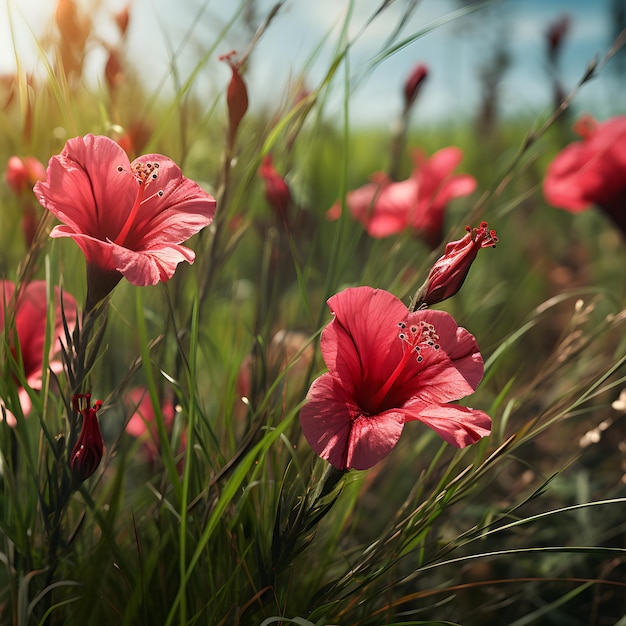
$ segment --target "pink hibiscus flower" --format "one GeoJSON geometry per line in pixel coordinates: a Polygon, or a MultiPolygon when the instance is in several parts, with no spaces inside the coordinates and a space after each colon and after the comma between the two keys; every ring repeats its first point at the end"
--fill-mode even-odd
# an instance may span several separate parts
{"type": "Polygon", "coordinates": [[[483,374],[483,361],[474,337],[467,330],[460,328],[447,312],[429,310],[409,311],[401,301],[388,292],[367,287],[346,289],[327,301],[335,317],[322,333],[321,342],[322,354],[329,370],[313,382],[300,416],[303,433],[314,451],[338,469],[367,469],[388,455],[396,444],[406,422],[418,420],[433,429],[451,445],[462,448],[491,433],[491,420],[484,412],[448,403],[474,392],[483,374]]]}
{"type": "MultiPolygon", "coordinates": [[[[415,166],[411,176],[404,181],[394,182],[384,173],[380,172],[372,175],[372,182],[347,194],[346,203],[353,217],[361,223],[372,237],[381,238],[400,233],[409,228],[426,241],[430,246],[435,247],[441,243],[444,214],[447,204],[453,199],[471,194],[476,189],[476,181],[471,175],[451,175],[462,159],[462,151],[456,147],[448,147],[437,151],[430,159],[419,150],[413,150],[415,166]]],[[[327,213],[330,219],[338,219],[341,209],[340,204],[336,203],[327,213]]]]}
{"type": "Polygon", "coordinates": [[[548,167],[544,183],[544,196],[549,204],[574,212],[580,212],[595,204],[603,209],[626,237],[626,116],[618,116],[600,124],[589,115],[576,122],[574,129],[582,137],[582,141],[572,143],[559,153],[548,167]]]}
{"type": "Polygon", "coordinates": [[[86,256],[88,271],[87,311],[110,292],[124,275],[133,285],[152,285],[171,278],[180,261],[194,262],[194,252],[180,244],[212,222],[216,206],[215,200],[194,182],[183,176],[179,167],[170,159],[158,154],[143,155],[131,163],[123,149],[108,137],[89,135],[68,140],[61,154],[52,157],[48,165],[46,181],[37,183],[34,189],[39,201],[64,224],[53,229],[50,237],[72,237],[86,256]]]}
{"type": "MultiPolygon", "coordinates": [[[[24,379],[29,388],[39,390],[42,384],[42,372],[48,315],[48,294],[46,282],[41,279],[26,284],[18,295],[14,311],[14,327],[11,322],[12,315],[8,308],[14,295],[16,286],[11,281],[0,281],[0,325],[4,328],[6,323],[11,325],[8,332],[9,348],[16,359],[21,355],[24,379]],[[11,331],[15,328],[15,335],[11,331]]],[[[50,343],[49,367],[56,372],[60,372],[62,368],[61,360],[54,358],[60,353],[59,338],[64,336],[60,290],[55,287],[55,320],[50,343]]],[[[72,332],[76,322],[76,302],[71,295],[63,292],[63,307],[68,328],[72,332]]],[[[25,388],[19,384],[18,392],[21,408],[25,416],[31,410],[31,400],[25,388]]],[[[16,424],[15,417],[7,412],[7,421],[11,426],[16,424]]]]}

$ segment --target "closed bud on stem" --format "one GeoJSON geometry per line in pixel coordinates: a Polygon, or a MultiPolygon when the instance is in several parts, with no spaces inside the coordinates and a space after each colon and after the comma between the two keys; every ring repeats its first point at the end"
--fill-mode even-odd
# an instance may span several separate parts
{"type": "Polygon", "coordinates": [[[69,463],[71,472],[75,482],[79,484],[83,482],[95,472],[102,458],[104,450],[104,444],[97,418],[97,412],[103,404],[100,400],[96,401],[93,407],[90,406],[91,394],[80,394],[73,397],[73,409],[82,415],[82,426],[80,434],[70,456],[69,463]]]}
{"type": "Polygon", "coordinates": [[[563,42],[570,28],[570,17],[567,15],[563,15],[559,18],[550,24],[545,33],[548,55],[551,62],[555,63],[562,48],[563,42]]]}
{"type": "Polygon", "coordinates": [[[232,71],[232,76],[227,91],[227,102],[229,117],[229,147],[233,147],[238,127],[248,108],[248,97],[246,85],[240,73],[240,63],[233,60],[236,52],[232,51],[227,54],[220,56],[218,60],[227,62],[230,66],[232,71]]]}
{"type": "Polygon", "coordinates": [[[423,82],[428,77],[428,69],[425,65],[420,63],[414,67],[408,76],[404,84],[404,94],[405,110],[408,110],[413,104],[417,98],[423,82]]]}
{"type": "Polygon", "coordinates": [[[430,306],[448,299],[459,291],[465,280],[472,264],[481,248],[494,247],[498,241],[496,230],[489,230],[487,222],[482,222],[478,228],[466,227],[467,234],[460,240],[451,242],[446,245],[444,255],[437,260],[431,270],[425,282],[420,288],[415,296],[412,308],[416,310],[422,306],[430,306]]]}

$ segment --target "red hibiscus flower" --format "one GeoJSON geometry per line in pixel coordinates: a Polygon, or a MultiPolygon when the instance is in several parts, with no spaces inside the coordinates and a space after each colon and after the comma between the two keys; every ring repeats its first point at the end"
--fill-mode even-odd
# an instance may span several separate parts
{"type": "Polygon", "coordinates": [[[152,285],[171,278],[180,261],[194,262],[194,252],[180,244],[212,222],[215,211],[215,200],[194,182],[183,176],[179,167],[170,159],[158,154],[143,155],[131,163],[123,149],[108,137],[88,135],[69,140],[60,155],[50,158],[46,181],[36,183],[35,192],[43,206],[51,211],[64,225],[53,228],[51,237],[72,237],[85,254],[88,268],[88,310],[108,294],[124,275],[133,285],[152,285]]]}
{"type": "Polygon", "coordinates": [[[466,396],[475,390],[483,374],[483,361],[474,337],[467,330],[460,328],[447,312],[429,310],[409,311],[401,301],[388,292],[367,287],[359,287],[346,290],[330,298],[328,304],[335,317],[322,333],[321,348],[328,370],[313,382],[300,416],[303,433],[314,451],[338,469],[367,469],[388,455],[396,444],[407,421],[419,420],[434,430],[451,445],[462,448],[490,434],[491,420],[484,412],[448,403],[466,396]]]}
{"type": "MultiPolygon", "coordinates": [[[[387,175],[381,172],[372,175],[372,182],[347,194],[346,203],[353,217],[361,223],[372,237],[382,238],[399,233],[409,228],[426,241],[430,246],[435,247],[441,243],[445,208],[452,199],[468,195],[476,188],[476,180],[471,175],[451,175],[462,159],[462,151],[456,147],[448,147],[437,151],[430,159],[419,150],[413,150],[415,167],[409,179],[398,182],[391,181],[387,175]]],[[[328,215],[331,220],[339,217],[340,205],[336,204],[330,210],[328,215]]]]}
{"type": "MultiPolygon", "coordinates": [[[[48,294],[46,282],[41,279],[24,285],[15,302],[14,315],[14,327],[12,321],[12,313],[8,310],[16,288],[11,281],[0,281],[0,325],[4,328],[5,324],[9,324],[11,328],[8,332],[9,348],[18,362],[20,358],[23,365],[23,375],[27,385],[32,389],[41,389],[42,381],[42,372],[48,315],[48,294]]],[[[55,287],[55,323],[50,342],[51,352],[48,366],[54,371],[59,372],[63,367],[61,361],[54,358],[59,352],[59,337],[64,337],[60,290],[55,287]]],[[[70,332],[72,332],[76,321],[76,303],[73,297],[63,292],[63,309],[70,332]]],[[[20,385],[18,391],[22,411],[25,415],[31,410],[31,401],[26,389],[20,385]]],[[[15,417],[7,412],[7,420],[10,425],[15,425],[15,417]]]]}
{"type": "Polygon", "coordinates": [[[580,212],[595,204],[602,208],[626,237],[626,116],[618,116],[600,124],[588,115],[577,122],[574,129],[582,137],[582,141],[572,143],[559,153],[548,167],[544,183],[544,194],[548,204],[574,212],[580,212]]]}

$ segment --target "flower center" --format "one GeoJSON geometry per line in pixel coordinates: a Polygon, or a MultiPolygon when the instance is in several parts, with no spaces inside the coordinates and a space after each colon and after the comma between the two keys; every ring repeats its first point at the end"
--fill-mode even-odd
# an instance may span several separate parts
{"type": "Polygon", "coordinates": [[[418,323],[409,325],[404,321],[398,323],[399,332],[398,337],[402,343],[402,357],[392,373],[383,385],[373,397],[373,406],[380,406],[396,381],[406,366],[413,358],[419,363],[423,362],[422,349],[429,348],[436,350],[440,350],[439,338],[433,325],[423,320],[418,323]]]}
{"type": "MultiPolygon", "coordinates": [[[[131,230],[136,220],[141,204],[148,200],[156,195],[162,197],[164,193],[161,189],[152,196],[145,198],[145,191],[147,186],[158,178],[158,174],[159,162],[149,162],[145,163],[135,162],[131,165],[131,173],[134,177],[138,185],[138,192],[134,203],[123,226],[113,242],[118,245],[123,245],[131,230]]],[[[117,170],[124,173],[124,168],[120,165],[117,170]]]]}

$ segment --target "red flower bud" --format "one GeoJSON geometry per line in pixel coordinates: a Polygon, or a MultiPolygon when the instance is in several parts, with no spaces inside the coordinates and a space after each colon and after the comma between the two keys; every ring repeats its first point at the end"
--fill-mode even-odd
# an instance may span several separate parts
{"type": "Polygon", "coordinates": [[[233,56],[237,54],[234,50],[227,54],[220,56],[219,60],[228,62],[232,71],[232,76],[227,91],[227,103],[229,115],[229,147],[233,146],[238,127],[248,108],[248,101],[247,88],[239,71],[241,63],[233,61],[233,56]]]}
{"type": "Polygon", "coordinates": [[[567,15],[563,15],[559,18],[550,24],[545,34],[548,50],[548,55],[553,64],[560,52],[564,38],[565,38],[569,30],[570,24],[570,17],[567,15]]]}
{"type": "Polygon", "coordinates": [[[423,64],[417,64],[412,70],[405,82],[404,87],[405,108],[407,109],[412,106],[418,95],[423,81],[427,78],[428,72],[428,68],[423,64]]]}
{"type": "Polygon", "coordinates": [[[16,195],[20,195],[31,189],[37,181],[46,180],[46,171],[44,166],[35,158],[30,156],[22,158],[15,156],[9,158],[7,165],[6,178],[7,183],[11,189],[16,195]]]}
{"type": "Polygon", "coordinates": [[[266,154],[262,162],[258,172],[260,176],[264,178],[265,182],[265,197],[268,202],[277,212],[283,220],[286,220],[287,212],[292,200],[290,190],[287,184],[283,178],[274,168],[271,154],[266,154]]]}
{"type": "Polygon", "coordinates": [[[69,463],[72,475],[77,483],[82,483],[95,472],[103,456],[104,445],[96,414],[103,404],[99,399],[92,408],[90,405],[91,394],[80,394],[73,397],[73,409],[82,415],[83,421],[80,435],[71,453],[69,463]]]}
{"type": "Polygon", "coordinates": [[[488,222],[482,222],[479,228],[466,227],[467,234],[461,239],[447,244],[444,255],[438,259],[432,268],[425,282],[417,293],[415,300],[415,308],[425,305],[429,306],[440,302],[456,294],[463,284],[471,266],[481,248],[490,247],[495,247],[498,240],[495,230],[488,230],[488,222]]]}

